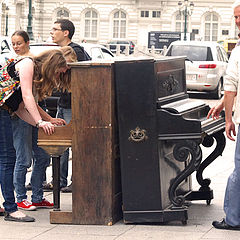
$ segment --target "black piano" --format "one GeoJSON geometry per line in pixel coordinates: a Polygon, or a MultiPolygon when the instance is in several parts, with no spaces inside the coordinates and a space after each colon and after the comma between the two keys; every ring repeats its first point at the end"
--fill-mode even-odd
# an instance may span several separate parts
{"type": "Polygon", "coordinates": [[[126,60],[115,61],[114,70],[116,89],[116,98],[119,132],[119,141],[121,164],[121,172],[123,207],[123,219],[125,223],[164,222],[178,220],[187,223],[188,215],[188,201],[197,200],[205,200],[208,205],[213,198],[213,192],[210,187],[211,179],[203,179],[203,170],[223,152],[225,145],[225,138],[224,133],[225,123],[224,114],[218,120],[205,119],[210,108],[203,101],[189,98],[186,91],[185,62],[185,57],[164,57],[157,60],[152,59],[126,60]],[[196,171],[196,177],[200,187],[196,190],[192,190],[191,175],[196,171]],[[201,146],[214,148],[210,155],[203,159],[201,146]]]}

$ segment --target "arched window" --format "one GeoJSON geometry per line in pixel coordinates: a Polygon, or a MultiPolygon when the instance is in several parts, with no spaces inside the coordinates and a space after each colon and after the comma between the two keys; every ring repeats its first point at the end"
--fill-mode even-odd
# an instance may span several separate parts
{"type": "MultiPolygon", "coordinates": [[[[179,14],[179,12],[176,16],[176,21],[175,30],[179,32],[184,32],[185,24],[185,16],[183,14],[179,14]]],[[[186,21],[187,27],[186,25],[187,29],[187,33],[188,31],[188,27],[189,23],[188,25],[189,21],[189,15],[187,18],[187,23],[186,21]]]]}
{"type": "Polygon", "coordinates": [[[90,10],[85,13],[85,26],[84,37],[87,38],[97,38],[98,20],[98,14],[97,12],[93,10],[90,10]]]}
{"type": "Polygon", "coordinates": [[[122,11],[118,11],[114,13],[113,20],[113,38],[126,38],[126,14],[122,11]]]}
{"type": "Polygon", "coordinates": [[[57,12],[57,19],[64,19],[62,18],[68,19],[69,17],[69,12],[63,9],[59,10],[57,12]]]}
{"type": "Polygon", "coordinates": [[[218,16],[214,13],[208,13],[205,17],[204,21],[205,31],[204,40],[207,41],[217,41],[218,39],[218,32],[219,20],[218,16]]]}

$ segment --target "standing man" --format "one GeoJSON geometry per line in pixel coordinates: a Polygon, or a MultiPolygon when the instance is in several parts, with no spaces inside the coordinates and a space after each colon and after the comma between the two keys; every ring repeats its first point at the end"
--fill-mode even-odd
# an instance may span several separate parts
{"type": "MultiPolygon", "coordinates": [[[[92,60],[89,56],[85,51],[83,47],[71,41],[75,31],[74,24],[70,20],[66,19],[61,19],[56,21],[55,21],[52,29],[50,33],[53,42],[56,43],[62,47],[64,46],[68,46],[72,47],[75,52],[77,56],[77,61],[81,61],[92,60]]],[[[68,124],[72,118],[71,103],[71,93],[66,92],[61,92],[60,98],[58,103],[58,107],[57,116],[63,118],[68,124]]],[[[61,157],[60,160],[60,185],[62,192],[72,192],[72,183],[67,187],[68,166],[69,152],[68,148],[61,157]]]]}
{"type": "MultiPolygon", "coordinates": [[[[236,146],[235,151],[235,167],[233,173],[229,176],[226,189],[224,203],[224,210],[226,217],[221,221],[215,221],[211,224],[216,228],[220,229],[233,230],[240,230],[240,125],[239,127],[240,121],[240,81],[239,83],[240,73],[239,71],[240,67],[240,46],[233,49],[230,57],[225,79],[224,86],[224,99],[221,101],[224,103],[225,109],[226,126],[225,128],[227,137],[234,142],[235,140],[234,136],[236,136],[235,125],[232,119],[232,112],[234,101],[236,95],[236,106],[234,114],[234,119],[236,124],[238,124],[238,130],[236,146]]],[[[233,8],[234,12],[235,22],[240,30],[240,0],[234,1],[233,8]]],[[[218,110],[215,112],[219,112],[219,108],[218,110]]]]}

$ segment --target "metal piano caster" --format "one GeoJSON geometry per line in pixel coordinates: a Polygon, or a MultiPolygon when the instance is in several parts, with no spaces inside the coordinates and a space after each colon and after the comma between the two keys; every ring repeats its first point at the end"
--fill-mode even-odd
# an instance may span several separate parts
{"type": "Polygon", "coordinates": [[[182,225],[187,225],[187,220],[182,220],[182,225]]]}

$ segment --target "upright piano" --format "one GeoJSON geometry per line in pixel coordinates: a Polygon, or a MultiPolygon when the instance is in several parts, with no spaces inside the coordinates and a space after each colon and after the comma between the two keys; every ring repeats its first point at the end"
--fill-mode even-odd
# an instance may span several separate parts
{"type": "MultiPolygon", "coordinates": [[[[143,58],[125,59],[102,63],[84,62],[71,64],[72,116],[71,126],[61,127],[66,130],[71,128],[72,162],[73,189],[72,198],[72,212],[60,211],[59,203],[59,185],[55,178],[55,189],[54,193],[55,211],[50,212],[50,223],[92,224],[105,224],[110,225],[122,218],[126,223],[137,222],[165,222],[176,220],[186,223],[188,216],[187,200],[206,200],[209,205],[213,197],[213,193],[209,186],[211,181],[202,177],[203,170],[223,152],[225,145],[224,129],[225,125],[224,114],[215,120],[206,118],[210,106],[199,100],[190,99],[186,91],[185,70],[185,57],[164,57],[160,59],[143,58]],[[210,155],[203,161],[201,146],[210,147],[216,142],[215,147],[210,155]],[[199,190],[193,191],[191,181],[191,175],[194,171],[200,186],[199,190]]],[[[59,162],[56,157],[64,149],[56,145],[55,139],[61,140],[62,136],[61,129],[57,129],[57,135],[46,136],[39,130],[39,144],[54,156],[54,169],[58,169],[55,177],[59,178],[59,162]]]]}
{"type": "Polygon", "coordinates": [[[186,200],[206,200],[209,205],[214,194],[210,188],[210,179],[203,179],[202,172],[209,164],[221,154],[225,146],[225,138],[223,134],[225,126],[224,115],[221,115],[219,119],[205,119],[210,108],[203,101],[189,98],[186,91],[185,62],[184,57],[168,57],[156,60],[124,61],[115,62],[115,74],[120,152],[122,184],[123,208],[123,218],[126,223],[137,222],[165,222],[173,220],[179,220],[186,224],[187,218],[187,208],[186,200]],[[212,153],[203,162],[201,145],[208,147],[213,146],[214,142],[218,143],[212,153]],[[197,174],[197,179],[201,187],[196,191],[192,191],[191,180],[191,175],[195,170],[197,174]]]}

